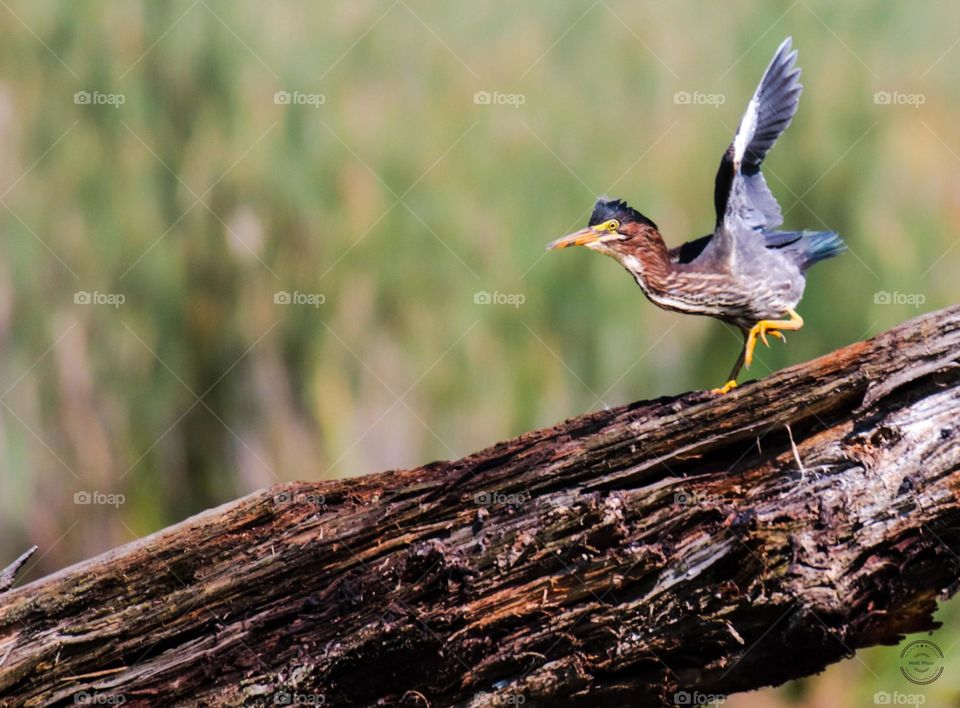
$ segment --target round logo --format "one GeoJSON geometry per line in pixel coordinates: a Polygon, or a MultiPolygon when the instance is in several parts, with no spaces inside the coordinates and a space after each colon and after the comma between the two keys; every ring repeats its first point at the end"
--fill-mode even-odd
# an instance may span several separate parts
{"type": "Polygon", "coordinates": [[[902,650],[900,657],[900,671],[907,680],[915,684],[922,685],[930,684],[940,677],[943,671],[943,655],[938,645],[926,640],[918,640],[910,643],[902,650]]]}

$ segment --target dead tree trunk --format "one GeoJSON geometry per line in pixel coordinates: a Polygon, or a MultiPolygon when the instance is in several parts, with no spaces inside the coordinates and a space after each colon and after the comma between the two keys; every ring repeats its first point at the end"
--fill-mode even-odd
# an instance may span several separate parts
{"type": "Polygon", "coordinates": [[[815,673],[860,647],[897,643],[905,633],[931,629],[936,601],[955,592],[960,574],[960,306],[918,318],[875,338],[749,384],[724,397],[697,392],[585,415],[502,443],[461,460],[322,484],[287,484],[249,496],[0,596],[0,700],[19,705],[72,704],[79,692],[133,704],[257,705],[291,701],[347,705],[465,706],[524,703],[528,706],[643,706],[674,702],[675,691],[728,694],[815,673]]]}

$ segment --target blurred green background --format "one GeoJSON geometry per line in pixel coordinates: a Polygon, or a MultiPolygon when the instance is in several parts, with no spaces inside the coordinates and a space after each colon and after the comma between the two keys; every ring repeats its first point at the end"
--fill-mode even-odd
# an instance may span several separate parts
{"type": "MultiPolygon", "coordinates": [[[[760,350],[755,377],[874,334],[915,314],[955,303],[960,250],[959,10],[954,3],[864,2],[601,2],[443,3],[438,0],[293,2],[6,2],[0,7],[0,566],[34,543],[41,547],[27,577],[32,579],[279,480],[338,478],[460,456],[506,437],[599,407],[719,385],[737,353],[739,336],[718,322],[663,312],[649,304],[617,264],[582,250],[545,254],[544,243],[583,224],[598,194],[624,197],[656,221],[671,244],[710,231],[714,169],[773,50],[786,35],[794,36],[806,88],[798,115],[764,167],[790,227],[835,228],[852,253],[813,268],[801,311],[808,325],[786,345],[760,350]]],[[[872,705],[874,691],[921,692],[929,705],[954,705],[960,692],[956,602],[941,611],[947,627],[934,635],[949,666],[937,684],[921,690],[899,677],[896,648],[871,649],[815,678],[728,701],[728,705],[872,705]]]]}

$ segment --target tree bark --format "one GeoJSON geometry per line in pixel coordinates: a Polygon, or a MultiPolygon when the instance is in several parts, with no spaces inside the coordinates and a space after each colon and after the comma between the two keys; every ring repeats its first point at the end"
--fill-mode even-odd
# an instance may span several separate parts
{"type": "Polygon", "coordinates": [[[0,596],[0,700],[19,705],[72,704],[79,693],[133,705],[259,705],[290,701],[331,705],[478,706],[483,705],[608,706],[673,704],[677,693],[728,694],[811,674],[865,646],[898,643],[906,633],[933,629],[936,600],[954,594],[960,575],[960,306],[919,317],[877,337],[742,386],[724,397],[698,392],[591,413],[496,445],[461,460],[325,483],[291,483],[261,491],[0,596]]]}

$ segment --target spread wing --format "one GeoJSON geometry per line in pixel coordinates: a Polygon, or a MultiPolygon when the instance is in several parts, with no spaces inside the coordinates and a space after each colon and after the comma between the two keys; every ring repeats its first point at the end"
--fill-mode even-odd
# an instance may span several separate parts
{"type": "Polygon", "coordinates": [[[795,66],[797,51],[791,51],[791,38],[787,38],[778,49],[748,105],[733,141],[723,155],[716,178],[714,196],[717,218],[717,232],[723,225],[729,233],[741,233],[746,228],[756,231],[768,231],[783,223],[781,208],[770,191],[760,170],[762,161],[779,136],[789,125],[798,107],[802,87],[798,80],[800,69],[795,66]]]}

